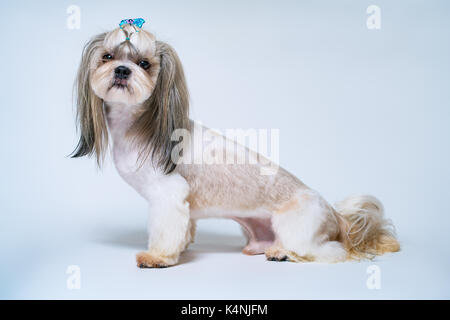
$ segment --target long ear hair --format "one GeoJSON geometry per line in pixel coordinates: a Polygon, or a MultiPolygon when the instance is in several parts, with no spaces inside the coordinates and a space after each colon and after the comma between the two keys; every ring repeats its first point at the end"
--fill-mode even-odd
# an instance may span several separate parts
{"type": "Polygon", "coordinates": [[[77,117],[78,129],[80,133],[79,141],[75,149],[71,154],[71,158],[95,155],[98,165],[101,166],[108,143],[108,138],[103,109],[103,101],[94,94],[90,85],[90,80],[91,60],[105,39],[106,33],[93,37],[84,47],[82,55],[82,59],[78,71],[77,78],[74,89],[77,98],[77,117]]]}
{"type": "Polygon", "coordinates": [[[150,157],[155,164],[162,168],[167,175],[175,169],[176,165],[171,158],[172,149],[177,142],[171,140],[173,132],[177,129],[189,129],[189,97],[182,65],[174,49],[165,43],[156,40],[156,52],[160,58],[160,70],[155,88],[151,96],[145,104],[144,110],[138,117],[128,132],[129,136],[137,143],[140,149],[139,160],[141,164],[150,157]]]}

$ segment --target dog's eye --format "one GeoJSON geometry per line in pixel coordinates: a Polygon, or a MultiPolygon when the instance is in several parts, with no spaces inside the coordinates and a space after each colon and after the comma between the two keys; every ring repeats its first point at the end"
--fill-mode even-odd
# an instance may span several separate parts
{"type": "Polygon", "coordinates": [[[142,61],[139,61],[138,65],[145,70],[146,70],[151,66],[149,62],[145,60],[140,60],[142,61]]]}
{"type": "Polygon", "coordinates": [[[103,56],[103,60],[109,60],[113,59],[113,56],[110,54],[106,54],[103,56]]]}

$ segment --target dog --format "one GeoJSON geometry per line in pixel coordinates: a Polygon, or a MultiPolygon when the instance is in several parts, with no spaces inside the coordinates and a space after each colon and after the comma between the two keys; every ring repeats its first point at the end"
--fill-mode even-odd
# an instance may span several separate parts
{"type": "Polygon", "coordinates": [[[352,196],[331,206],[320,195],[281,167],[271,174],[265,174],[260,170],[266,167],[258,159],[271,162],[243,145],[216,134],[214,143],[200,143],[219,155],[225,152],[233,157],[241,155],[257,161],[240,163],[207,162],[185,161],[196,146],[190,134],[196,125],[189,117],[189,97],[182,65],[173,48],[142,28],[143,19],[121,20],[120,27],[93,37],[84,48],[76,82],[77,114],[80,139],[71,157],[95,156],[99,167],[103,163],[107,149],[111,149],[115,166],[121,177],[149,202],[148,235],[148,249],[137,254],[136,261],[139,268],[161,268],[177,264],[181,253],[194,240],[196,219],[209,217],[233,219],[242,225],[248,240],[243,252],[248,255],[265,254],[267,260],[277,261],[307,262],[312,261],[330,263],[368,258],[401,249],[392,225],[384,216],[384,210],[380,201],[370,195],[352,196]],[[188,133],[180,138],[180,133],[188,133]]]}

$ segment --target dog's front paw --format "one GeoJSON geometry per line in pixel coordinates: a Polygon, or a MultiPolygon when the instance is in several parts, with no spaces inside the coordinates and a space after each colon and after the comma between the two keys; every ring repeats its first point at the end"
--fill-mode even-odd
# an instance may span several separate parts
{"type": "Polygon", "coordinates": [[[177,259],[178,260],[176,256],[171,256],[155,255],[148,252],[141,252],[136,255],[136,259],[137,265],[140,268],[165,268],[173,265],[177,263],[177,259]]]}

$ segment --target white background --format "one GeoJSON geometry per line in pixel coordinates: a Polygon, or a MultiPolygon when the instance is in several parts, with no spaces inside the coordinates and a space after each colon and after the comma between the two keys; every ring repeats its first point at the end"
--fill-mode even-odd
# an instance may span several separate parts
{"type": "Polygon", "coordinates": [[[2,2],[0,23],[2,34],[0,90],[1,94],[0,125],[1,158],[0,213],[0,298],[198,298],[247,299],[356,298],[363,299],[418,298],[450,298],[449,252],[450,110],[450,44],[450,6],[444,1],[212,1],[24,1],[2,2]],[[332,203],[354,193],[370,193],[380,198],[397,229],[403,251],[368,261],[327,265],[314,263],[301,264],[268,262],[261,256],[246,256],[240,253],[245,242],[238,225],[231,221],[209,220],[200,222],[196,243],[182,256],[180,265],[160,270],[136,268],[134,255],[145,248],[146,203],[122,181],[110,163],[101,171],[96,170],[93,159],[68,159],[77,141],[72,100],[72,88],[83,45],[93,35],[116,27],[121,18],[146,18],[145,28],[174,47],[183,62],[192,99],[191,117],[213,128],[280,128],[280,164],[323,195],[332,203]],[[381,30],[368,30],[366,9],[371,3],[381,7],[381,30]],[[81,8],[81,30],[70,30],[66,27],[67,7],[74,4],[81,8]],[[81,267],[81,290],[68,290],[66,269],[70,264],[81,267]],[[381,290],[368,290],[366,268],[374,264],[381,269],[381,290]]]}

